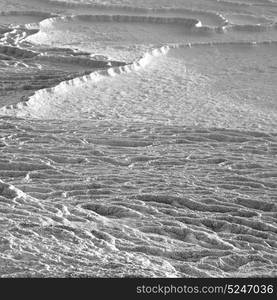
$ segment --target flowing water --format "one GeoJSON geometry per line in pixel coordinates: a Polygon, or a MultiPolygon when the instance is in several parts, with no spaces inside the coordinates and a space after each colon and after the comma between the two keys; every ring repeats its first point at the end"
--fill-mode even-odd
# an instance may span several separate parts
{"type": "Polygon", "coordinates": [[[277,0],[109,0],[105,1],[91,0],[0,0],[0,253],[0,276],[7,277],[277,277],[277,271],[277,55],[277,0]]]}

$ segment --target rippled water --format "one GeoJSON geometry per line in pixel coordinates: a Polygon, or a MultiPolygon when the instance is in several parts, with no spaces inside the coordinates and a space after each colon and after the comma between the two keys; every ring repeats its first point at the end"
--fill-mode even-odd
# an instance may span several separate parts
{"type": "Polygon", "coordinates": [[[277,2],[272,0],[186,0],[114,0],[104,1],[0,0],[0,223],[0,277],[130,277],[276,277],[277,273],[277,101],[277,2]]]}

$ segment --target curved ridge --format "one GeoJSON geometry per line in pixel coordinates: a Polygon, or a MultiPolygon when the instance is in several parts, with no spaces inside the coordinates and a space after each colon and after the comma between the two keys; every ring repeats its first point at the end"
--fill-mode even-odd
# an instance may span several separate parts
{"type": "Polygon", "coordinates": [[[86,15],[80,15],[58,16],[51,17],[43,20],[39,23],[39,30],[43,32],[45,30],[54,26],[58,21],[65,22],[71,21],[94,22],[101,22],[134,23],[162,24],[180,24],[184,25],[184,29],[187,29],[193,32],[203,34],[222,33],[230,31],[255,32],[261,32],[277,28],[276,22],[268,21],[267,23],[247,24],[236,24],[232,23],[227,19],[222,16],[224,18],[224,22],[219,26],[208,26],[202,24],[201,20],[196,19],[192,18],[176,17],[169,17],[161,16],[163,17],[154,16],[122,15],[118,15],[92,14],[86,15]]]}
{"type": "MultiPolygon", "coordinates": [[[[141,15],[139,23],[89,23],[92,17],[80,16],[85,21],[59,22],[32,40],[22,39],[38,30],[42,17],[4,17],[4,23],[13,20],[12,31],[1,50],[0,97],[2,105],[15,103],[22,96],[20,103],[0,109],[1,149],[0,168],[0,259],[4,264],[0,276],[19,277],[43,276],[84,277],[92,276],[181,277],[251,277],[276,276],[277,223],[276,184],[277,172],[274,158],[277,153],[276,112],[276,33],[270,28],[276,24],[249,17],[220,18],[197,11],[189,15],[193,10],[165,8],[140,11],[95,9],[78,8],[80,2],[121,3],[139,3],[144,6],[175,5],[194,5],[194,0],[105,0],[64,0],[77,2],[73,10],[45,5],[43,0],[23,2],[37,3],[47,11],[59,11],[63,14],[104,14],[141,15]],[[188,17],[202,22],[189,28],[183,21],[188,17]],[[264,26],[269,26],[265,34],[254,34],[264,26]],[[177,26],[175,15],[183,18],[177,26]],[[153,19],[152,13],[160,14],[153,19]],[[119,61],[110,61],[111,56],[119,61]]],[[[229,1],[251,3],[251,8],[244,9],[238,5],[230,7],[218,4],[218,12],[244,10],[247,14],[259,0],[224,0],[229,1]]],[[[216,8],[212,0],[199,0],[200,7],[216,8]]],[[[9,25],[4,24],[0,32],[5,33],[9,25]]],[[[60,13],[49,18],[61,18],[60,13]]],[[[272,0],[260,0],[266,4],[272,0]]]]}
{"type": "MultiPolygon", "coordinates": [[[[43,101],[47,100],[52,101],[54,95],[58,95],[67,91],[68,87],[77,87],[87,82],[96,83],[108,77],[112,77],[140,70],[148,65],[154,57],[156,57],[167,54],[170,49],[188,48],[200,46],[222,46],[222,45],[242,47],[254,47],[258,45],[277,45],[277,42],[271,41],[265,41],[261,42],[219,42],[207,43],[199,42],[201,43],[172,44],[154,49],[146,53],[140,58],[129,64],[125,64],[122,62],[115,62],[114,66],[107,69],[83,74],[82,76],[75,77],[61,82],[55,86],[42,89],[36,91],[25,100],[13,105],[6,105],[0,109],[0,114],[5,115],[21,117],[37,117],[30,112],[30,107],[35,108],[40,105],[43,101]]],[[[54,58],[50,56],[38,56],[37,59],[52,59],[56,60],[60,59],[65,61],[69,60],[78,63],[87,63],[87,58],[79,57],[64,57],[54,58]]],[[[104,69],[106,68],[110,62],[104,61],[101,62],[92,60],[90,63],[92,67],[101,67],[101,63],[104,69]]]]}
{"type": "Polygon", "coordinates": [[[25,115],[24,111],[26,106],[32,105],[37,105],[41,99],[44,99],[50,95],[58,92],[63,91],[69,86],[75,86],[90,81],[97,82],[101,80],[106,77],[112,77],[126,73],[137,71],[143,68],[149,64],[153,57],[157,57],[162,55],[166,55],[170,48],[169,46],[163,46],[160,48],[156,48],[149,52],[145,53],[142,57],[130,64],[122,65],[124,66],[111,67],[105,70],[98,71],[92,72],[89,74],[78,77],[65,81],[63,81],[54,87],[50,88],[41,89],[35,92],[33,95],[26,99],[26,101],[20,102],[14,105],[8,105],[1,108],[0,110],[4,115],[21,116],[21,117],[25,115]],[[18,109],[23,111],[17,111],[18,109]]]}
{"type": "Polygon", "coordinates": [[[57,21],[64,21],[75,20],[97,22],[138,22],[162,24],[182,24],[189,28],[197,27],[201,26],[201,21],[196,19],[192,19],[177,17],[162,17],[148,16],[126,15],[106,15],[82,15],[60,16],[46,19],[40,22],[40,28],[46,27],[50,27],[57,21]]]}
{"type": "Polygon", "coordinates": [[[226,18],[221,14],[217,12],[208,10],[190,8],[182,7],[177,8],[172,6],[173,7],[146,7],[126,5],[119,4],[97,3],[82,3],[84,2],[78,3],[71,2],[51,1],[46,2],[59,6],[73,9],[75,10],[79,8],[91,9],[97,11],[101,11],[105,12],[109,11],[114,12],[120,12],[140,14],[179,14],[177,15],[183,14],[187,14],[191,16],[198,16],[200,15],[204,17],[208,17],[213,19],[219,24],[217,25],[222,25],[226,22],[226,18]]]}

